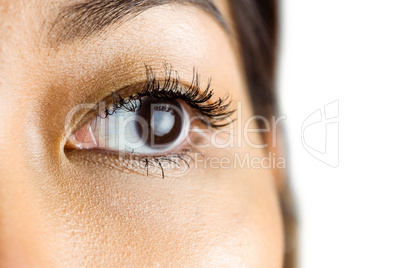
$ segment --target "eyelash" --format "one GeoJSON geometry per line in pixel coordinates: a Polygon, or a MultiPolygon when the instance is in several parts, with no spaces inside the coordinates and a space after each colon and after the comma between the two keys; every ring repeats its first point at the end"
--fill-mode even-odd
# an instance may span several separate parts
{"type": "MultiPolygon", "coordinates": [[[[203,123],[214,128],[220,128],[231,124],[232,120],[226,120],[236,111],[232,107],[232,101],[228,95],[211,102],[214,92],[211,86],[211,79],[209,79],[206,89],[202,90],[200,84],[200,76],[194,68],[192,82],[189,87],[182,85],[178,73],[166,65],[165,76],[163,80],[158,80],[151,67],[145,65],[147,78],[141,91],[125,98],[118,92],[112,92],[113,103],[104,110],[103,114],[97,115],[104,119],[120,110],[128,112],[135,112],[142,108],[142,97],[148,97],[165,100],[182,100],[193,110],[196,115],[200,115],[203,123]]],[[[168,155],[152,156],[143,156],[133,153],[129,153],[129,159],[124,155],[121,160],[131,166],[132,160],[136,161],[139,167],[145,168],[147,172],[147,177],[149,174],[149,166],[160,167],[162,177],[164,180],[165,174],[163,163],[169,163],[180,168],[180,162],[184,163],[185,166],[190,167],[188,159],[192,159],[191,155],[192,149],[187,147],[183,149],[178,153],[173,153],[168,155]]]]}
{"type": "Polygon", "coordinates": [[[142,90],[134,95],[124,98],[117,92],[112,92],[113,103],[109,108],[105,109],[103,118],[113,114],[119,110],[130,112],[135,112],[141,109],[142,97],[148,97],[165,100],[182,100],[199,115],[203,116],[203,122],[208,125],[214,128],[218,128],[226,126],[231,122],[220,123],[231,116],[235,111],[232,107],[232,100],[227,95],[213,102],[210,102],[214,94],[211,84],[211,79],[209,79],[206,89],[202,90],[200,86],[200,76],[194,69],[192,82],[190,86],[186,87],[181,84],[179,75],[167,66],[165,78],[161,81],[157,79],[151,67],[146,66],[147,79],[142,90]]]}
{"type": "Polygon", "coordinates": [[[184,163],[186,167],[190,168],[190,164],[188,158],[193,159],[190,154],[191,150],[188,148],[184,148],[181,152],[167,155],[155,156],[146,156],[142,157],[139,155],[134,153],[129,155],[129,160],[126,156],[122,156],[121,159],[126,165],[132,168],[132,160],[135,160],[140,168],[144,168],[147,172],[147,176],[149,176],[149,170],[150,166],[160,168],[161,172],[162,179],[164,179],[165,175],[163,164],[166,163],[181,168],[180,162],[184,163]],[[145,166],[141,166],[142,163],[145,166]]]}

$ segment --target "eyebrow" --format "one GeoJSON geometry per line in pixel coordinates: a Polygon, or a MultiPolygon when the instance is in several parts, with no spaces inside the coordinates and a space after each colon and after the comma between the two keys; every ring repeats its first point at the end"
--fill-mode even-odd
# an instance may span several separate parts
{"type": "Polygon", "coordinates": [[[71,42],[77,39],[85,39],[108,28],[109,26],[124,22],[134,18],[143,12],[153,7],[174,3],[183,4],[190,4],[200,8],[209,14],[224,28],[226,32],[230,31],[222,15],[212,0],[87,0],[85,1],[62,7],[51,27],[50,32],[51,39],[57,44],[71,42]]]}

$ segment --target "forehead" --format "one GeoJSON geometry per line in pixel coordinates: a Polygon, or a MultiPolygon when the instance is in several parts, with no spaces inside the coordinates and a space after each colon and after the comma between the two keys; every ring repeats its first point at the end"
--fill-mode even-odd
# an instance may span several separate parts
{"type": "MultiPolygon", "coordinates": [[[[173,32],[180,29],[177,25],[187,22],[186,29],[181,26],[182,30],[193,31],[200,28],[200,24],[206,25],[209,31],[212,22],[216,27],[225,28],[225,23],[230,20],[229,0],[147,0],[143,1],[125,0],[75,0],[71,1],[55,0],[2,0],[0,4],[0,69],[13,61],[13,57],[20,59],[25,57],[20,54],[36,55],[35,57],[50,53],[46,51],[55,47],[54,41],[74,41],[66,49],[73,51],[74,47],[90,43],[103,42],[107,39],[112,41],[112,36],[121,41],[134,32],[145,32],[134,40],[127,41],[139,43],[144,35],[148,36],[173,32]],[[195,24],[192,15],[198,13],[209,19],[199,19],[195,24]],[[105,24],[105,12],[109,18],[120,18],[105,24]],[[132,3],[145,2],[139,8],[132,3]],[[143,31],[154,27],[154,33],[143,31]],[[165,8],[159,8],[162,3],[168,3],[165,8]],[[192,8],[192,13],[188,13],[188,8],[192,8]],[[149,9],[140,9],[146,5],[149,9]],[[157,20],[160,25],[155,25],[157,20]],[[121,38],[116,33],[120,33],[121,38]]],[[[210,33],[206,31],[199,31],[192,35],[198,38],[210,33]]]]}
{"type": "MultiPolygon", "coordinates": [[[[234,65],[236,60],[234,55],[238,53],[237,43],[233,41],[227,31],[219,16],[226,22],[230,22],[230,9],[229,2],[225,0],[217,0],[213,2],[218,13],[214,13],[213,7],[200,5],[197,0],[186,1],[182,5],[183,0],[170,1],[168,5],[157,5],[165,1],[154,0],[142,1],[150,4],[148,9],[138,12],[127,12],[124,3],[139,2],[132,0],[83,0],[75,1],[39,0],[1,1],[2,22],[0,29],[0,82],[7,81],[2,84],[14,84],[16,90],[27,92],[27,90],[34,91],[34,86],[28,86],[29,80],[40,90],[48,89],[54,91],[55,83],[64,84],[66,79],[81,84],[71,86],[78,87],[89,83],[96,84],[95,77],[101,81],[105,80],[103,74],[108,73],[114,77],[116,73],[126,73],[131,76],[142,76],[143,64],[159,64],[164,61],[172,65],[182,74],[192,77],[192,70],[196,66],[205,78],[214,76],[215,85],[219,85],[219,80],[225,81],[228,77],[212,75],[218,70],[217,66],[234,65]],[[93,25],[89,29],[97,26],[96,22],[103,23],[102,16],[106,11],[99,12],[98,6],[91,5],[86,8],[74,8],[82,4],[96,2],[103,6],[106,2],[114,4],[114,9],[108,8],[109,16],[122,13],[128,15],[93,32],[87,30],[80,32],[80,25],[85,25],[87,18],[93,25]],[[37,84],[45,79],[52,80],[47,87],[38,87],[37,84]],[[24,81],[24,85],[15,85],[24,81]],[[61,41],[55,45],[54,40],[61,41]],[[88,12],[88,8],[95,12],[88,12]]],[[[1,86],[0,91],[5,91],[7,87],[1,86]]]]}
{"type": "MultiPolygon", "coordinates": [[[[229,0],[147,0],[143,1],[125,0],[78,0],[74,1],[42,0],[1,0],[0,5],[0,53],[10,53],[17,47],[21,50],[41,48],[45,45],[54,46],[59,41],[71,41],[86,37],[96,38],[96,33],[113,30],[122,26],[135,19],[137,15],[150,9],[158,16],[172,17],[173,16],[185,18],[186,12],[185,7],[191,6],[197,9],[197,13],[207,13],[218,24],[228,32],[230,31],[227,23],[230,19],[229,0]],[[171,8],[179,10],[174,14],[163,12],[156,12],[154,8],[167,3],[171,8]],[[139,1],[143,4],[136,5],[139,1]],[[29,46],[24,49],[24,45],[29,46]]],[[[142,26],[146,26],[146,20],[141,20],[142,26]]],[[[0,64],[5,62],[1,59],[0,64]]]]}

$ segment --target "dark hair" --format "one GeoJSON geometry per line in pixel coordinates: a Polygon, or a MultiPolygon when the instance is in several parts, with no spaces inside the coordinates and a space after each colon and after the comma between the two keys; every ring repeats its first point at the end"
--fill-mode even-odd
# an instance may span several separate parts
{"type": "MultiPolygon", "coordinates": [[[[278,4],[276,0],[231,0],[231,5],[233,16],[236,22],[237,33],[242,52],[243,62],[253,109],[255,114],[269,118],[276,115],[277,109],[275,86],[275,69],[277,56],[278,36],[278,4]]],[[[282,212],[285,237],[285,245],[284,268],[292,268],[296,267],[296,220],[294,207],[291,193],[287,184],[285,178],[279,178],[283,181],[279,190],[280,201],[282,212]]]]}

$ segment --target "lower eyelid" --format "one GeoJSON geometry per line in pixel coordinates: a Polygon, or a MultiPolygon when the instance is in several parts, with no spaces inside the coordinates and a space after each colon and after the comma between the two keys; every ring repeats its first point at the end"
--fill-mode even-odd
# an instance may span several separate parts
{"type": "Polygon", "coordinates": [[[140,156],[133,154],[128,154],[122,155],[115,152],[100,150],[86,150],[82,151],[72,150],[67,150],[66,153],[67,158],[73,163],[80,165],[88,166],[89,165],[115,171],[122,173],[132,172],[147,177],[151,176],[164,179],[166,176],[174,178],[185,175],[189,170],[194,153],[190,149],[184,148],[179,152],[173,154],[157,156],[140,156]]]}
{"type": "MultiPolygon", "coordinates": [[[[159,178],[171,177],[176,178],[185,174],[191,169],[195,167],[192,163],[197,158],[198,160],[208,155],[211,148],[210,140],[211,136],[211,130],[195,127],[192,132],[188,135],[191,140],[191,145],[187,140],[175,148],[175,151],[154,155],[140,155],[128,152],[124,153],[113,151],[99,149],[85,150],[67,150],[66,155],[70,161],[78,161],[83,163],[94,164],[106,168],[125,173],[130,171],[148,176],[153,176],[159,178]]],[[[197,175],[201,175],[200,174],[197,168],[197,175]]]]}

